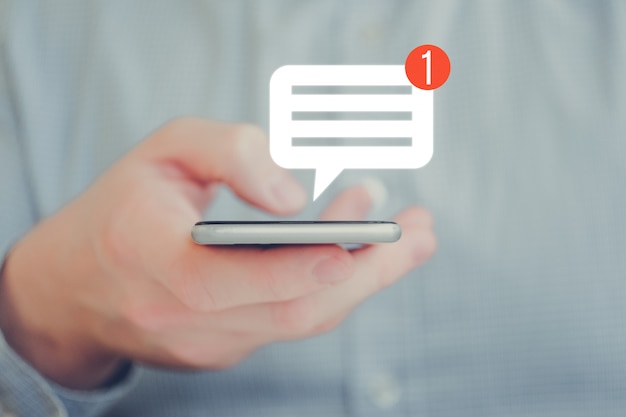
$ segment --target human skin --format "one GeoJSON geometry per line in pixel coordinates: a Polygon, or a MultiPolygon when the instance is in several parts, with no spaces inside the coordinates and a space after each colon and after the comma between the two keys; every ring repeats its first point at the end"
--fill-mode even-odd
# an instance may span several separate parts
{"type": "MultiPolygon", "coordinates": [[[[269,155],[266,136],[259,129],[247,125],[218,123],[200,119],[177,119],[160,128],[113,165],[84,192],[53,215],[40,222],[14,246],[7,257],[0,285],[0,325],[10,346],[45,377],[73,389],[92,389],[103,385],[125,362],[134,361],[164,367],[195,369],[219,369],[236,364],[262,344],[309,337],[333,329],[357,304],[425,262],[433,254],[436,245],[430,213],[420,207],[409,207],[395,218],[404,231],[400,240],[393,244],[373,245],[349,252],[336,245],[287,246],[278,248],[199,246],[191,241],[190,229],[210,202],[217,184],[226,184],[239,198],[260,209],[280,216],[296,212],[306,205],[306,194],[287,172],[274,164],[269,155]]],[[[357,219],[365,216],[371,201],[366,189],[356,186],[339,195],[323,213],[325,219],[357,219]]]]}

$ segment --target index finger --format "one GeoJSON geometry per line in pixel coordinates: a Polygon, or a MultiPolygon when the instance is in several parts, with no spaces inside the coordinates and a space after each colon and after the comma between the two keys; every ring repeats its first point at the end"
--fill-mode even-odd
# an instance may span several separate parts
{"type": "Polygon", "coordinates": [[[275,164],[270,155],[267,137],[261,129],[251,125],[216,122],[198,118],[181,118],[168,123],[152,134],[149,139],[140,145],[133,155],[152,162],[173,165],[186,175],[190,181],[206,185],[215,182],[224,182],[240,197],[254,205],[277,214],[290,214],[302,208],[307,200],[304,190],[293,178],[288,171],[275,164]]]}

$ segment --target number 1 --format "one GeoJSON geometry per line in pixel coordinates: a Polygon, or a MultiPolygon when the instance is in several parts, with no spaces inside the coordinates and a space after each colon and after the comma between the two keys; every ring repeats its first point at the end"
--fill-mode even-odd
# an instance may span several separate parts
{"type": "Polygon", "coordinates": [[[426,85],[431,85],[431,51],[429,48],[421,57],[426,60],[426,85]]]}

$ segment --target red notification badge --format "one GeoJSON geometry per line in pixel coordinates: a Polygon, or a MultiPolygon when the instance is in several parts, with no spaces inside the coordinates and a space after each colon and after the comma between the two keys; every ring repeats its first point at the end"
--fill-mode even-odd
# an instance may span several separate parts
{"type": "Polygon", "coordinates": [[[448,79],[450,72],[450,61],[446,53],[440,48],[434,45],[425,44],[418,47],[411,51],[406,60],[405,65],[406,74],[410,82],[416,87],[423,90],[433,90],[442,86],[448,79]]]}

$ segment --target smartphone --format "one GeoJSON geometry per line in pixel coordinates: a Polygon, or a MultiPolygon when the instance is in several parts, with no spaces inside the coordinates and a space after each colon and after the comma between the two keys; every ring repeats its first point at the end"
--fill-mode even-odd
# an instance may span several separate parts
{"type": "Polygon", "coordinates": [[[220,221],[216,222],[197,222],[192,229],[192,238],[196,243],[206,245],[233,245],[242,244],[249,245],[296,244],[365,244],[397,241],[401,235],[401,228],[397,223],[381,221],[269,221],[263,222],[257,221],[231,222],[220,221]]]}

